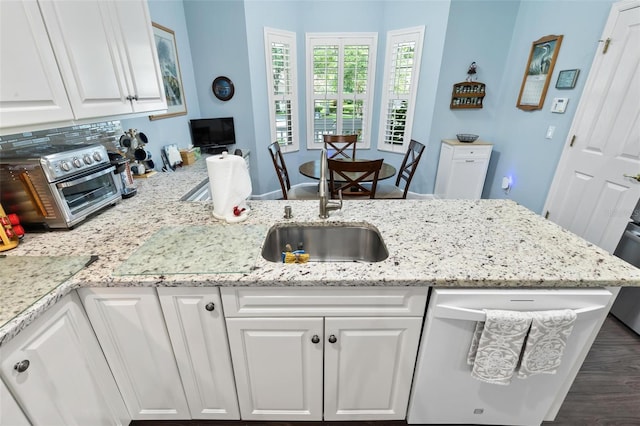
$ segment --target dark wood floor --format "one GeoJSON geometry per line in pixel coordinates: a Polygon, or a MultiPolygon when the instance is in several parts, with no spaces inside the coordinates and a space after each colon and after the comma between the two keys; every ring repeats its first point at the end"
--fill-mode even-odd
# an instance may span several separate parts
{"type": "MultiPolygon", "coordinates": [[[[545,422],[543,426],[640,426],[640,338],[614,317],[609,315],[583,365],[555,421],[545,422]]],[[[405,421],[353,422],[273,422],[217,421],[192,420],[190,421],[133,421],[129,426],[316,426],[407,426],[405,421]]]]}

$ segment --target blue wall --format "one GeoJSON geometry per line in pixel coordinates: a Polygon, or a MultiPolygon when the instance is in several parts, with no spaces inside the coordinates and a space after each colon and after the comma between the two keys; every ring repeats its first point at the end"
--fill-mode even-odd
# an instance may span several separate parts
{"type": "MultiPolygon", "coordinates": [[[[380,90],[387,31],[421,25],[426,27],[417,105],[412,137],[426,144],[427,151],[412,184],[412,191],[429,195],[433,190],[441,139],[454,137],[459,132],[477,133],[495,145],[483,196],[490,198],[509,197],[537,212],[541,211],[606,20],[613,0],[387,0],[374,1],[296,0],[150,0],[151,19],[176,31],[189,112],[188,116],[150,122],[143,118],[122,121],[123,127],[143,130],[158,145],[173,142],[185,147],[190,142],[187,123],[189,117],[235,116],[239,147],[252,150],[252,181],[255,195],[277,190],[278,184],[266,147],[270,143],[263,34],[265,26],[297,33],[300,106],[305,106],[305,32],[365,31],[378,33],[378,47],[371,155],[384,157],[387,161],[399,166],[401,155],[376,151],[377,142],[380,90]],[[521,111],[515,107],[531,43],[548,34],[563,34],[564,38],[543,109],[531,112],[521,111]],[[478,80],[488,84],[484,108],[480,110],[449,110],[452,85],[465,79],[468,66],[473,60],[478,63],[478,80]],[[211,93],[211,83],[217,75],[226,75],[235,82],[236,94],[231,101],[221,102],[211,93]],[[582,70],[574,90],[559,90],[554,88],[559,70],[574,68],[582,70]],[[553,114],[549,110],[553,97],[569,97],[566,114],[553,114]],[[501,190],[500,183],[504,175],[513,176],[514,186],[508,195],[501,190]],[[553,139],[544,139],[548,125],[557,126],[553,139]]],[[[301,109],[301,150],[286,156],[293,184],[304,181],[296,171],[298,163],[318,156],[317,151],[307,151],[304,139],[306,127],[304,109],[301,109]]]]}

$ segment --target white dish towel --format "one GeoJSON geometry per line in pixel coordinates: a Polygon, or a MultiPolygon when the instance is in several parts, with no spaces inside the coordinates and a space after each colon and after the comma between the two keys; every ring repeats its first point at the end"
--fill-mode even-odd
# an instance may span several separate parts
{"type": "Polygon", "coordinates": [[[485,323],[476,323],[476,329],[467,360],[469,364],[473,366],[471,375],[477,379],[489,383],[504,385],[509,384],[518,364],[524,341],[532,320],[530,315],[526,312],[497,310],[484,310],[486,317],[485,323]]]}
{"type": "Polygon", "coordinates": [[[555,374],[557,369],[560,364],[567,340],[573,328],[576,318],[576,313],[571,309],[531,312],[532,320],[531,328],[528,335],[520,367],[518,371],[518,378],[524,378],[537,374],[555,374]]]}

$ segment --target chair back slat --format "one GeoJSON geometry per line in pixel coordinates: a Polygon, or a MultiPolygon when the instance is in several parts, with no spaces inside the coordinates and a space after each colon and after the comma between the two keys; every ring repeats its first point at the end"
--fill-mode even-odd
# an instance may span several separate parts
{"type": "Polygon", "coordinates": [[[358,136],[357,134],[349,135],[330,135],[326,134],[323,135],[324,147],[329,154],[328,159],[339,157],[356,159],[356,148],[358,136]]]}
{"type": "Polygon", "coordinates": [[[277,174],[283,195],[283,199],[288,199],[287,193],[291,188],[290,181],[285,161],[278,142],[273,142],[275,143],[270,144],[268,148],[277,174]]]}
{"type": "Polygon", "coordinates": [[[352,197],[371,198],[375,198],[375,194],[380,171],[384,159],[361,161],[333,159],[327,159],[330,178],[330,185],[332,198],[336,198],[338,194],[338,190],[342,190],[342,194],[344,198],[352,197]],[[339,182],[336,178],[336,176],[342,177],[339,182]]]}
{"type": "Polygon", "coordinates": [[[412,139],[410,143],[397,176],[395,185],[399,187],[401,180],[405,181],[404,189],[402,198],[406,198],[410,184],[412,180],[418,164],[425,149],[425,145],[412,139]]]}

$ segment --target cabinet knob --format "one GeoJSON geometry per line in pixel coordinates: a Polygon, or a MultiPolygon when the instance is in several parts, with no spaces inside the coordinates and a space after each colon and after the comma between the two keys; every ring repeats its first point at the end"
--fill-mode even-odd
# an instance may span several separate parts
{"type": "Polygon", "coordinates": [[[328,339],[329,342],[332,343],[332,344],[337,342],[337,339],[335,335],[330,335],[328,339]]]}
{"type": "Polygon", "coordinates": [[[24,360],[19,362],[14,365],[14,369],[21,373],[27,370],[30,364],[29,360],[24,360]]]}
{"type": "Polygon", "coordinates": [[[215,308],[215,306],[213,302],[210,302],[206,304],[205,309],[208,311],[213,311],[215,308]]]}
{"type": "Polygon", "coordinates": [[[318,335],[314,335],[311,340],[312,342],[312,343],[316,344],[319,343],[320,339],[318,335]]]}

